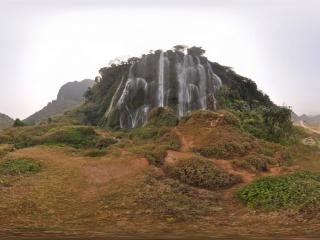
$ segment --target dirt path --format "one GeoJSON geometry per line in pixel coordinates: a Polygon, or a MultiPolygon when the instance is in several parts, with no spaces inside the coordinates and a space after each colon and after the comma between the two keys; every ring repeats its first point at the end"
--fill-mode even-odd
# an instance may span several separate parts
{"type": "Polygon", "coordinates": [[[306,126],[303,120],[300,120],[300,126],[314,133],[319,134],[320,134],[320,131],[318,130],[316,130],[310,127],[306,126]]]}
{"type": "Polygon", "coordinates": [[[179,138],[181,143],[181,147],[180,151],[185,152],[191,151],[189,150],[193,148],[193,146],[192,142],[189,142],[185,137],[179,130],[178,128],[175,128],[174,131],[176,133],[179,138]]]}

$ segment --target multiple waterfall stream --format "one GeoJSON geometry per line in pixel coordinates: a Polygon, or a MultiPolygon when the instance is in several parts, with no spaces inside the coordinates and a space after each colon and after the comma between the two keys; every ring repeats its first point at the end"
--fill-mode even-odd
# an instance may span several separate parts
{"type": "Polygon", "coordinates": [[[181,53],[170,52],[170,53],[162,51],[154,54],[145,55],[138,61],[131,64],[127,77],[123,77],[118,85],[105,114],[107,121],[115,115],[119,118],[119,128],[134,128],[142,125],[146,123],[149,110],[155,107],[164,107],[169,106],[181,117],[194,110],[208,108],[208,100],[209,96],[214,105],[213,108],[216,108],[216,100],[215,96],[218,89],[222,86],[222,82],[218,75],[214,73],[210,62],[204,57],[185,55],[181,53]]]}

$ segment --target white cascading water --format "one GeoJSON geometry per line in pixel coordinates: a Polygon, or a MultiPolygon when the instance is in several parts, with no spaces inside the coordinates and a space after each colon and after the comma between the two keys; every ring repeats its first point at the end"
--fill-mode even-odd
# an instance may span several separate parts
{"type": "Polygon", "coordinates": [[[199,93],[201,108],[202,110],[207,109],[207,77],[205,69],[206,68],[202,65],[199,57],[196,57],[198,63],[197,66],[198,71],[199,75],[199,93]]]}
{"type": "Polygon", "coordinates": [[[147,104],[145,104],[136,109],[132,105],[131,107],[132,100],[137,94],[139,90],[143,91],[144,95],[146,95],[148,91],[148,84],[145,79],[138,77],[134,77],[133,70],[134,64],[131,64],[129,72],[129,77],[127,81],[123,91],[118,101],[117,106],[121,113],[120,116],[120,128],[134,128],[145,123],[147,119],[148,108],[149,108],[147,104]]]}
{"type": "Polygon", "coordinates": [[[121,128],[133,128],[141,126],[146,123],[149,110],[155,107],[173,106],[180,118],[189,112],[199,109],[208,109],[208,102],[207,98],[210,96],[213,102],[213,108],[216,109],[217,103],[215,96],[218,89],[222,86],[222,82],[219,76],[215,74],[209,61],[202,57],[187,55],[171,55],[169,59],[175,59],[174,63],[169,61],[168,52],[161,51],[157,57],[158,62],[154,60],[154,55],[144,55],[141,60],[131,65],[129,69],[128,77],[123,77],[112,98],[105,117],[110,118],[113,113],[117,112],[121,128]],[[175,78],[172,77],[171,67],[176,67],[175,78]]]}
{"type": "Polygon", "coordinates": [[[107,111],[105,114],[105,117],[108,118],[108,116],[112,113],[114,109],[114,105],[116,97],[117,97],[119,92],[124,80],[124,77],[122,77],[122,79],[118,87],[117,88],[115,93],[112,98],[107,111]]]}
{"type": "Polygon", "coordinates": [[[161,51],[159,59],[158,76],[158,106],[160,107],[164,107],[164,53],[165,52],[161,51]]]}

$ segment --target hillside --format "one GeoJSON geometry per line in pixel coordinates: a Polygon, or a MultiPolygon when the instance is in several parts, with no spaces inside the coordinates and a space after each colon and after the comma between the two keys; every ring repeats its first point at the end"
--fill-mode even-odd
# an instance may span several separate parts
{"type": "Polygon", "coordinates": [[[8,116],[4,114],[0,113],[0,130],[3,129],[7,128],[13,125],[14,120],[12,119],[8,116]]]}
{"type": "Polygon", "coordinates": [[[164,239],[174,236],[195,239],[199,236],[258,238],[292,239],[292,237],[319,236],[320,208],[320,162],[319,158],[320,134],[292,125],[290,109],[277,106],[259,90],[253,81],[237,74],[229,68],[207,61],[201,48],[185,49],[187,55],[177,46],[174,51],[157,51],[138,59],[131,59],[127,62],[100,69],[101,78],[85,95],[85,102],[74,110],[37,125],[14,127],[3,130],[0,135],[0,234],[27,236],[84,236],[97,237],[137,235],[138,239],[152,235],[151,239],[164,239]]]}
{"type": "MultiPolygon", "coordinates": [[[[320,175],[294,175],[289,182],[281,183],[282,177],[297,172],[304,174],[304,170],[320,171],[318,150],[310,146],[305,146],[299,141],[288,146],[272,143],[256,138],[242,129],[240,120],[230,112],[197,111],[178,121],[172,110],[159,108],[151,111],[146,126],[128,131],[112,131],[95,127],[54,124],[46,124],[7,129],[0,136],[1,155],[0,166],[0,229],[6,229],[6,233],[17,232],[21,235],[28,234],[32,231],[34,235],[69,235],[76,234],[95,236],[114,234],[180,233],[209,234],[220,236],[245,235],[247,240],[250,236],[299,236],[319,234],[317,210],[308,203],[309,195],[315,202],[320,201],[320,195],[313,188],[319,186],[318,180],[320,175]],[[247,199],[245,191],[251,191],[251,187],[258,194],[267,192],[272,199],[273,194],[278,195],[276,205],[272,205],[273,209],[264,209],[271,202],[253,203],[251,198],[247,199]],[[269,177],[276,185],[283,184],[280,190],[269,188],[268,182],[260,186],[261,190],[254,189],[257,180],[269,181],[269,177]],[[291,191],[297,187],[285,189],[291,181],[296,186],[304,186],[305,193],[301,202],[300,193],[291,191]],[[285,205],[286,194],[294,194],[292,205],[285,205]]],[[[307,137],[306,133],[300,133],[298,139],[307,137]]],[[[320,140],[319,136],[312,136],[316,141],[320,140]]]]}
{"type": "Polygon", "coordinates": [[[47,120],[51,116],[64,113],[65,111],[70,110],[81,104],[83,100],[83,95],[88,89],[88,88],[93,86],[94,82],[95,81],[86,79],[82,81],[69,82],[63,85],[58,92],[57,99],[49,103],[44,108],[25,119],[24,122],[28,124],[38,123],[47,120]]]}

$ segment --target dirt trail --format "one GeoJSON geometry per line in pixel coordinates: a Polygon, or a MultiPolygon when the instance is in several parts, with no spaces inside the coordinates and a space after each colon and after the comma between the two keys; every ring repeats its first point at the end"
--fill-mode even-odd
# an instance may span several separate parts
{"type": "Polygon", "coordinates": [[[302,119],[300,122],[300,126],[314,133],[319,134],[320,134],[320,131],[318,130],[316,130],[308,126],[307,127],[302,119]]]}
{"type": "Polygon", "coordinates": [[[189,150],[193,148],[193,146],[192,142],[188,141],[185,137],[179,130],[178,128],[175,128],[174,131],[176,133],[179,138],[181,143],[181,147],[180,151],[185,152],[191,151],[189,150]]]}

